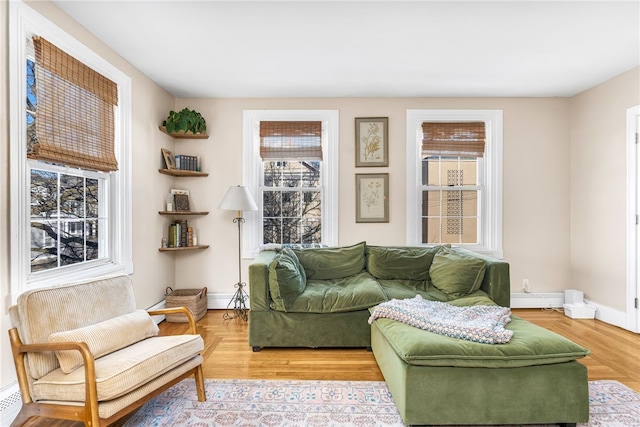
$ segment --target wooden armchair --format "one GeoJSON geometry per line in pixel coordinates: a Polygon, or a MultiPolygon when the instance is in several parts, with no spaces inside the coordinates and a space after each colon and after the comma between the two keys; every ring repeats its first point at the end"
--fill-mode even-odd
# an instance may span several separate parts
{"type": "Polygon", "coordinates": [[[16,305],[9,308],[13,326],[9,334],[23,405],[11,426],[18,426],[35,416],[81,421],[87,426],[107,426],[138,409],[147,401],[183,379],[194,375],[199,401],[206,401],[200,353],[204,348],[203,340],[198,334],[195,320],[188,308],[180,307],[152,311],[136,310],[132,283],[128,276],[119,276],[79,284],[29,291],[20,296],[16,305]],[[150,315],[185,313],[191,326],[187,335],[157,336],[158,328],[150,315]]]}

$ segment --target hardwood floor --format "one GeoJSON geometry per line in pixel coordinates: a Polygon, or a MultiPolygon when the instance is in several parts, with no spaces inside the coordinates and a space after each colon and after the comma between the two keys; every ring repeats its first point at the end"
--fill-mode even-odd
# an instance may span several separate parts
{"type": "MultiPolygon", "coordinates": [[[[223,321],[222,317],[223,311],[210,310],[198,324],[206,344],[204,370],[205,378],[272,379],[361,380],[383,380],[372,353],[362,349],[316,349],[300,348],[292,349],[266,348],[254,354],[247,342],[248,324],[241,320],[223,321]]],[[[534,309],[514,309],[513,313],[518,316],[562,335],[591,350],[591,354],[580,361],[588,367],[590,380],[609,379],[616,380],[640,392],[640,336],[597,320],[584,319],[574,320],[557,311],[534,309]]],[[[162,322],[161,329],[162,333],[185,328],[182,324],[162,322]]]]}
{"type": "MultiPolygon", "coordinates": [[[[209,310],[206,316],[198,322],[199,331],[205,340],[204,363],[204,377],[210,379],[290,379],[313,380],[360,380],[379,381],[383,380],[372,353],[362,349],[310,349],[306,348],[292,349],[266,348],[254,353],[248,343],[248,323],[238,319],[223,321],[223,310],[209,310]]],[[[615,379],[640,393],[640,336],[597,320],[574,320],[557,311],[534,309],[514,309],[513,313],[518,316],[562,335],[590,349],[592,354],[580,361],[588,367],[589,380],[615,379]]],[[[28,426],[80,427],[80,423],[63,422],[41,419],[28,422],[28,426]]],[[[160,326],[160,334],[183,332],[187,328],[185,324],[162,322],[160,326]]]]}

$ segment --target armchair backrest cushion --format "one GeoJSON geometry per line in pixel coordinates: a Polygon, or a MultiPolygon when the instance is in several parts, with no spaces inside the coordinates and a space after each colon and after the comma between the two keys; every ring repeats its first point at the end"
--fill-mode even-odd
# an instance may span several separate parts
{"type": "MultiPolygon", "coordinates": [[[[31,290],[20,295],[16,305],[9,308],[13,326],[17,328],[21,341],[26,344],[47,343],[50,335],[54,333],[76,329],[108,320],[135,311],[136,307],[134,291],[129,276],[123,275],[69,285],[31,290]]],[[[59,364],[53,351],[43,353],[28,353],[27,358],[27,368],[31,377],[37,379],[58,368],[59,364]]]]}

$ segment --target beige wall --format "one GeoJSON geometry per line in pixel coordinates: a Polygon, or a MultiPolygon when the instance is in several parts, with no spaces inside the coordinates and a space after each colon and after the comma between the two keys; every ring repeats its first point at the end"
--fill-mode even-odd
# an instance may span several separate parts
{"type": "Polygon", "coordinates": [[[210,244],[211,248],[204,252],[184,254],[176,257],[176,274],[179,287],[207,286],[212,293],[231,293],[237,280],[237,229],[232,223],[234,212],[219,211],[217,207],[228,186],[242,183],[242,110],[279,109],[339,109],[340,164],[339,169],[339,243],[345,245],[365,240],[373,244],[405,245],[405,182],[406,110],[424,108],[457,109],[503,109],[504,116],[504,258],[511,263],[512,290],[520,291],[523,277],[529,279],[533,292],[560,291],[570,286],[569,245],[569,100],[564,98],[534,99],[501,98],[497,99],[329,98],[295,99],[179,99],[176,108],[187,106],[201,112],[207,120],[210,139],[202,141],[177,142],[175,152],[195,153],[203,157],[203,169],[211,174],[207,177],[180,181],[190,189],[194,207],[211,212],[208,216],[191,220],[197,229],[200,242],[210,244]],[[355,168],[354,117],[389,117],[390,168],[355,168]],[[388,172],[390,176],[390,223],[355,223],[355,172],[388,172]]]}
{"type": "Polygon", "coordinates": [[[572,287],[584,291],[586,298],[620,311],[626,310],[626,159],[626,109],[640,104],[640,67],[630,71],[571,98],[571,247],[572,287]]]}

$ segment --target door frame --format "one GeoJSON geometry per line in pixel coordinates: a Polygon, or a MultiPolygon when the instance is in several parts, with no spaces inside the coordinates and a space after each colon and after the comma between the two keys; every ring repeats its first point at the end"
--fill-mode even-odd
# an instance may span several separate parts
{"type": "Polygon", "coordinates": [[[625,328],[633,332],[640,333],[640,308],[636,307],[636,302],[640,297],[640,283],[639,279],[640,257],[640,227],[638,219],[640,214],[640,151],[638,145],[638,140],[640,132],[640,105],[627,109],[626,121],[627,169],[627,239],[626,243],[627,251],[627,284],[626,323],[625,328]]]}

